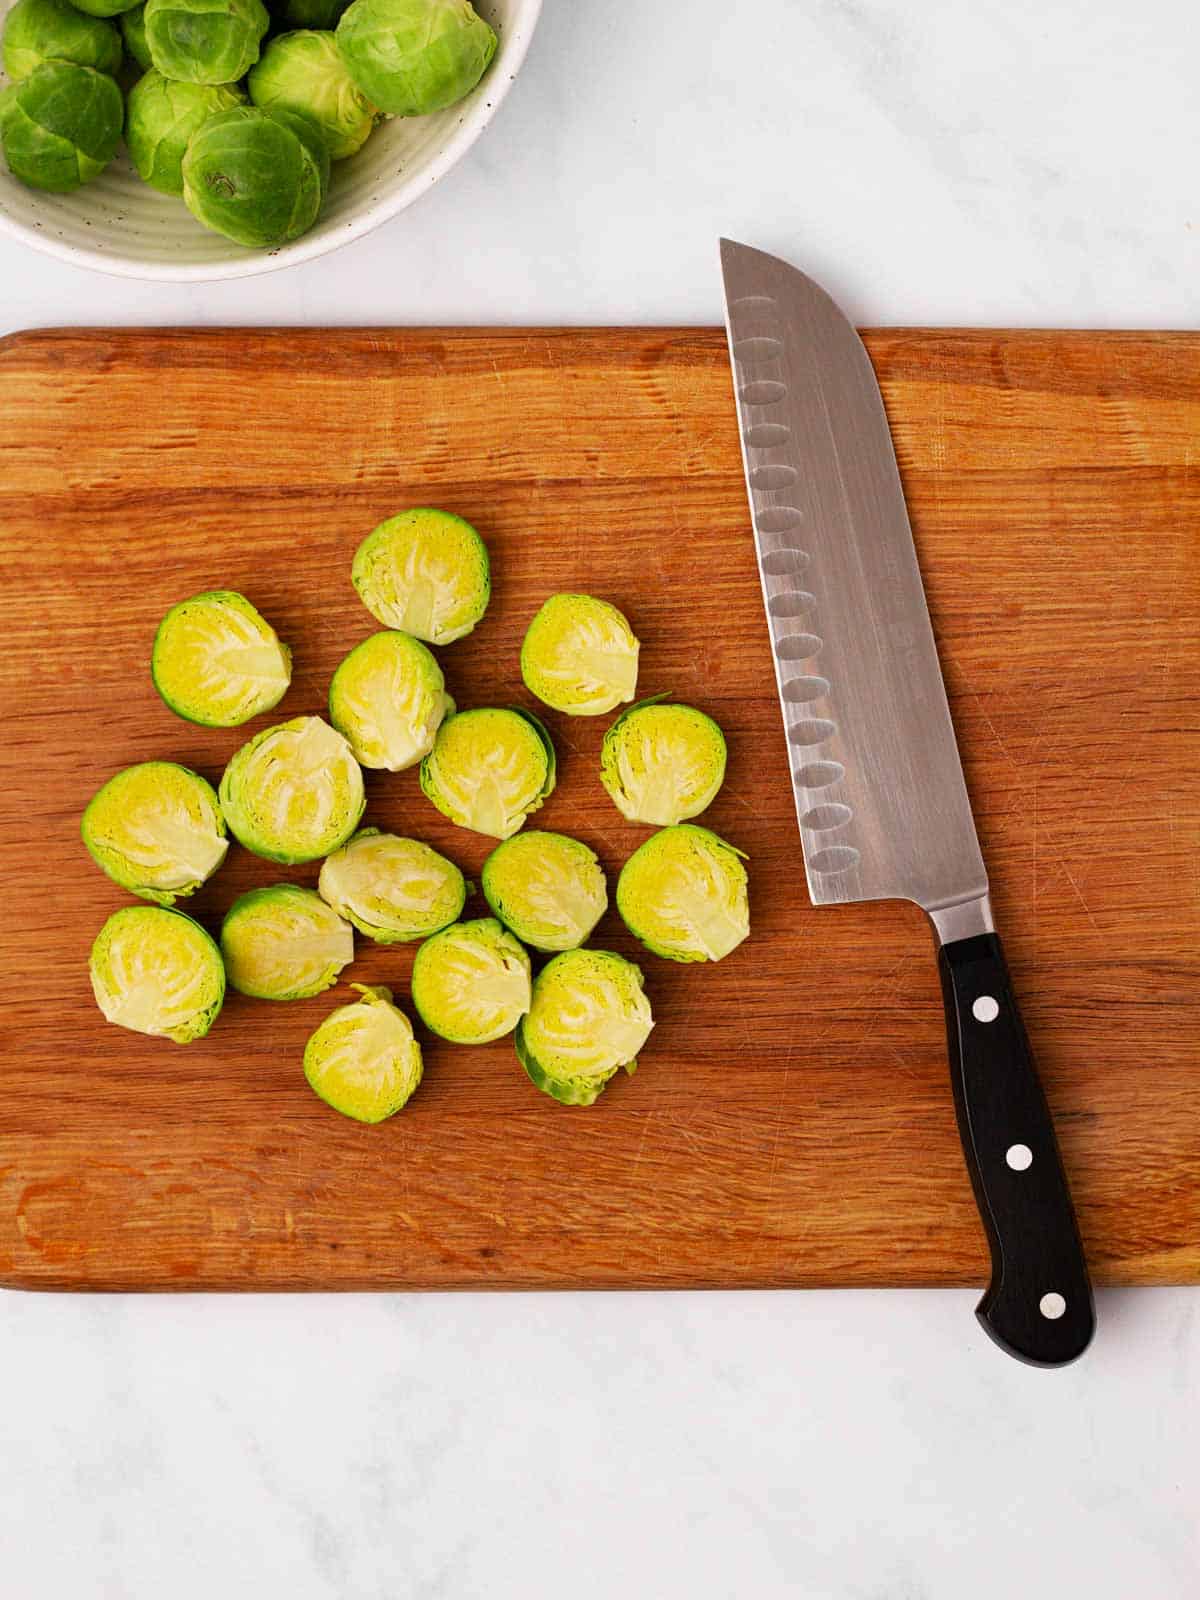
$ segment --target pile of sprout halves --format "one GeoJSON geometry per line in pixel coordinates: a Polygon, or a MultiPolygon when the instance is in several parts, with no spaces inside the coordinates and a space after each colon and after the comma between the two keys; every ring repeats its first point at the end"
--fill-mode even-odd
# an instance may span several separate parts
{"type": "MultiPolygon", "coordinates": [[[[468,521],[444,511],[420,507],[389,518],[365,538],[354,556],[351,580],[381,629],[350,650],[330,680],[328,719],[308,714],[265,727],[234,752],[215,791],[200,774],[170,761],[150,760],[117,772],[95,795],[82,815],[82,841],[105,874],[145,902],[111,915],[91,949],[91,979],[98,1006],[110,1023],[184,1044],[204,1037],[219,1016],[227,983],[244,996],[279,1002],[312,997],[330,988],[353,959],[355,934],[381,944],[419,942],[410,978],[412,1006],[432,1035],[474,1046],[513,1034],[517,1057],[535,1086],[564,1104],[591,1105],[620,1067],[632,1074],[654,1022],[641,970],[619,954],[585,945],[609,905],[605,873],[593,849],[577,838],[524,826],[557,785],[557,759],[551,732],[533,711],[512,707],[456,708],[433,650],[466,636],[483,617],[491,593],[488,548],[468,521]],[[457,864],[419,840],[364,827],[364,768],[397,773],[416,766],[426,799],[453,823],[497,840],[480,873],[489,917],[462,918],[471,890],[457,864]],[[225,860],[231,836],[257,857],[286,866],[322,861],[316,890],[284,881],[252,889],[232,903],[216,939],[177,906],[206,882],[225,860]],[[535,975],[530,951],[550,957],[535,975]]],[[[519,658],[523,682],[542,705],[567,716],[606,715],[624,706],[603,737],[600,780],[623,817],[655,829],[622,867],[615,892],[618,914],[649,951],[673,962],[721,961],[749,935],[747,876],[740,851],[692,820],[712,802],[725,778],[726,748],[721,729],[704,711],[659,697],[636,702],[639,643],[621,610],[590,595],[563,593],[548,598],[529,624],[519,658]]],[[[279,705],[291,682],[291,651],[247,598],[233,590],[213,590],[182,600],[161,619],[150,656],[153,682],[168,708],[194,724],[235,728],[279,705]]],[[[314,1091],[339,1113],[372,1124],[400,1111],[422,1079],[422,1053],[411,1023],[388,988],[352,985],[359,997],[335,1010],[307,1040],[303,1070],[314,1091]]]]}
{"type": "Polygon", "coordinates": [[[331,165],[357,154],[381,118],[423,116],[451,107],[476,87],[494,57],[497,36],[466,0],[238,0],[17,0],[4,23],[2,56],[9,84],[0,94],[0,141],[10,172],[28,187],[68,194],[96,178],[116,158],[122,134],[133,166],[147,185],[182,200],[200,224],[248,248],[275,248],[302,235],[315,223],[329,188],[331,165]]]}

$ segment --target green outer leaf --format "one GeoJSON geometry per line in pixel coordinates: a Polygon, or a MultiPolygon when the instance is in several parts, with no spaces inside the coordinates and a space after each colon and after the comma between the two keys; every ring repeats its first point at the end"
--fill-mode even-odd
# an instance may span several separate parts
{"type": "Polygon", "coordinates": [[[46,61],[16,86],[4,109],[2,132],[5,158],[13,175],[29,186],[55,193],[70,193],[98,175],[114,159],[120,140],[123,117],[123,99],[113,79],[88,67],[60,61],[46,61]]]}
{"type": "Polygon", "coordinates": [[[229,84],[241,79],[258,58],[261,42],[269,28],[270,17],[261,0],[145,0],[144,26],[147,45],[154,67],[167,78],[204,84],[229,84]]]}
{"type": "Polygon", "coordinates": [[[122,58],[122,42],[117,26],[100,18],[85,15],[65,0],[18,0],[5,18],[3,28],[3,67],[13,82],[26,78],[43,62],[53,59],[90,67],[113,77],[119,71],[122,58]]]}
{"type": "Polygon", "coordinates": [[[418,117],[456,104],[475,88],[493,59],[497,44],[496,34],[466,0],[354,0],[338,22],[337,43],[352,77],[367,98],[389,115],[418,117]]]}
{"type": "Polygon", "coordinates": [[[212,116],[191,139],[183,162],[184,200],[194,216],[207,227],[249,248],[272,248],[302,235],[317,218],[323,194],[322,165],[295,128],[255,107],[244,106],[212,116]]]}
{"type": "Polygon", "coordinates": [[[374,127],[377,111],[350,79],[331,32],[300,29],[272,38],[249,75],[247,86],[252,102],[273,113],[289,111],[309,118],[319,131],[331,161],[348,158],[359,150],[374,127]]]}

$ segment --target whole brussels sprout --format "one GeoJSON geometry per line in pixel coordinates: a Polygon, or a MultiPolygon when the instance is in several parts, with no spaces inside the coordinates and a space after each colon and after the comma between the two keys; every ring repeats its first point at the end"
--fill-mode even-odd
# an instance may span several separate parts
{"type": "MultiPolygon", "coordinates": [[[[234,727],[275,706],[282,699],[291,681],[291,651],[254,607],[241,593],[221,590],[198,594],[171,607],[157,629],[151,660],[151,679],[167,706],[185,719],[205,726],[234,727]]],[[[238,93],[225,87],[174,83],[151,70],[130,93],[127,142],[141,177],[170,193],[171,162],[184,153],[178,138],[179,128],[205,118],[201,103],[220,97],[227,105],[238,93]]]]}
{"type": "Polygon", "coordinates": [[[225,916],[221,930],[221,949],[229,983],[243,995],[280,1001],[312,997],[333,985],[342,969],[354,958],[353,929],[313,890],[290,884],[280,884],[250,891],[238,898],[225,916]]]}
{"type": "Polygon", "coordinates": [[[605,733],[601,755],[601,781],[620,813],[629,820],[661,827],[672,825],[700,814],[713,801],[725,778],[726,744],[721,729],[713,719],[692,706],[648,700],[628,708],[605,733]]]}
{"type": "MultiPolygon", "coordinates": [[[[232,619],[233,605],[219,606],[222,595],[203,595],[181,604],[165,617],[156,640],[153,669],[156,685],[168,705],[189,720],[219,726],[233,726],[278,703],[290,682],[290,656],[261,618],[257,618],[274,642],[276,660],[264,674],[252,667],[248,674],[223,671],[215,684],[210,670],[227,657],[231,647],[247,657],[253,649],[253,641],[236,637],[232,619]],[[171,637],[176,640],[186,624],[191,631],[185,648],[167,650],[171,637]],[[171,674],[179,686],[173,698],[165,674],[171,674]],[[205,670],[192,671],[206,648],[205,670]]],[[[212,115],[244,103],[244,95],[235,85],[206,85],[169,80],[152,68],[140,78],[127,95],[125,138],[131,160],[143,182],[174,197],[183,195],[182,161],[191,138],[212,115]]],[[[231,602],[241,601],[256,618],[258,614],[239,595],[230,595],[231,602]]],[[[264,641],[264,655],[271,649],[264,641]]]]}
{"type": "Polygon", "coordinates": [[[270,19],[262,0],[146,0],[144,22],[147,44],[154,67],[165,76],[176,80],[208,84],[232,83],[243,77],[259,56],[261,41],[268,30],[270,19]]]}
{"type": "Polygon", "coordinates": [[[463,908],[468,890],[459,867],[423,842],[364,828],[326,859],[319,875],[319,892],[327,903],[362,933],[379,943],[408,942],[425,938],[457,920],[463,908]]]}
{"type": "Polygon", "coordinates": [[[337,161],[357,153],[373,129],[376,110],[349,77],[331,32],[295,31],[281,35],[270,42],[249,75],[248,88],[252,102],[268,111],[287,110],[307,116],[318,126],[332,160],[337,161]]]}
{"type": "Polygon", "coordinates": [[[85,810],[80,827],[83,842],[96,864],[117,884],[135,894],[168,906],[198,889],[222,864],[228,849],[227,829],[215,792],[203,778],[189,769],[170,762],[150,761],[121,770],[98,791],[85,810]]]}
{"type": "Polygon", "coordinates": [[[594,852],[584,843],[559,833],[529,829],[498,844],[482,868],[481,887],[492,912],[520,939],[540,951],[559,952],[582,945],[608,907],[605,874],[594,852]]]}
{"type": "Polygon", "coordinates": [[[490,566],[486,547],[476,530],[461,517],[434,508],[415,508],[394,516],[379,524],[359,545],[352,563],[352,582],[368,611],[385,627],[406,632],[430,644],[445,645],[466,636],[482,618],[490,597],[490,566]]]}
{"type": "Polygon", "coordinates": [[[654,833],[627,861],[619,877],[616,897],[618,910],[630,931],[655,954],[679,962],[720,961],[745,940],[750,932],[746,870],[742,864],[744,854],[707,829],[687,822],[654,833]]]}
{"type": "Polygon", "coordinates": [[[328,154],[315,128],[307,138],[300,118],[281,112],[276,116],[251,106],[244,106],[212,115],[191,138],[182,165],[184,202],[199,222],[235,242],[253,248],[272,248],[299,237],[313,224],[321,207],[328,170],[328,154]]]}
{"type": "Polygon", "coordinates": [[[221,1009],[225,991],[225,974],[220,952],[207,932],[184,913],[157,907],[126,907],[109,917],[92,946],[89,972],[96,1001],[106,1020],[124,1028],[186,1044],[207,1034],[221,1009]]]}
{"type": "Polygon", "coordinates": [[[83,15],[65,0],[18,0],[5,19],[3,33],[3,67],[9,78],[16,82],[28,77],[43,62],[52,59],[89,67],[113,77],[119,70],[122,58],[121,38],[115,25],[99,18],[83,15]]]}
{"type": "Polygon", "coordinates": [[[458,102],[478,84],[496,52],[496,35],[467,0],[353,0],[337,26],[337,45],[355,82],[372,103],[389,115],[416,116],[441,110],[458,102]]]}
{"type": "Polygon", "coordinates": [[[519,830],[530,813],[539,809],[556,784],[556,759],[550,736],[538,719],[519,709],[481,708],[454,715],[442,722],[432,751],[421,764],[420,781],[423,792],[443,814],[458,825],[504,840],[519,830]]]}
{"type": "Polygon", "coordinates": [[[231,831],[244,847],[263,857],[287,864],[309,862],[338,849],[354,833],[366,805],[362,773],[345,739],[319,717],[302,717],[262,730],[235,753],[226,768],[219,790],[220,803],[231,831]]]}
{"type": "Polygon", "coordinates": [[[127,53],[144,72],[150,70],[153,66],[145,29],[145,5],[144,3],[120,14],[120,27],[127,53]]]}
{"type": "Polygon", "coordinates": [[[334,30],[351,0],[268,0],[268,7],[277,25],[287,29],[334,30]]]}
{"type": "Polygon", "coordinates": [[[348,740],[361,766],[399,772],[416,764],[430,752],[443,719],[455,710],[454,700],[445,692],[443,671],[430,650],[420,641],[398,630],[374,634],[354,648],[342,661],[331,680],[329,696],[330,721],[348,740]]]}
{"type": "Polygon", "coordinates": [[[305,1076],[315,1093],[336,1111],[363,1123],[379,1123],[402,1109],[423,1077],[421,1051],[408,1018],[393,1004],[391,989],[352,984],[363,998],[337,1009],[309,1036],[304,1055],[305,1076]]]}
{"type": "Polygon", "coordinates": [[[89,67],[50,59],[9,90],[0,117],[0,129],[6,161],[13,175],[29,186],[55,193],[70,193],[98,176],[115,156],[121,137],[123,101],[114,79],[89,67]]]}
{"type": "Polygon", "coordinates": [[[620,702],[632,700],[636,689],[640,645],[623,613],[608,602],[583,594],[559,593],[546,600],[526,630],[520,657],[522,677],[528,690],[552,708],[577,717],[609,712],[620,702]]]}
{"type": "Polygon", "coordinates": [[[616,953],[578,948],[552,957],[534,981],[529,1013],[518,1024],[515,1041],[517,1055],[528,1076],[539,1089],[565,1105],[592,1105],[620,1066],[632,1075],[637,1065],[636,1058],[653,1028],[653,1017],[639,968],[616,953]]]}
{"type": "Polygon", "coordinates": [[[455,1043],[480,1044],[491,1042],[511,1032],[529,1008],[531,999],[531,970],[529,957],[517,939],[492,917],[455,923],[425,941],[418,950],[412,969],[411,990],[414,1007],[427,1027],[441,1037],[455,1043]]]}

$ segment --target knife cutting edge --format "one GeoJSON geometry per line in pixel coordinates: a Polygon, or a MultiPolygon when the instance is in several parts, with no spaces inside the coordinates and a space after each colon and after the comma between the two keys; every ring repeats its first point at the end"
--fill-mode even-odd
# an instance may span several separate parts
{"type": "Polygon", "coordinates": [[[887,418],[870,358],[852,325],[820,286],[777,257],[725,239],[721,245],[728,333],[748,492],[810,896],[815,905],[890,898],[911,899],[928,913],[937,940],[956,1110],[966,1163],[991,1251],[993,1275],[976,1313],[989,1335],[1010,1354],[1035,1365],[1060,1366],[1082,1354],[1095,1331],[1091,1286],[1055,1134],[993,923],[988,882],[963,773],[887,418]]]}

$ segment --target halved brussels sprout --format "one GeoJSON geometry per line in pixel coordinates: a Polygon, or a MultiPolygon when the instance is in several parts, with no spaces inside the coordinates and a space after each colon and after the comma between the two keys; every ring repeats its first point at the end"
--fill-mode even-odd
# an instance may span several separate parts
{"type": "Polygon", "coordinates": [[[257,855],[289,865],[314,860],[339,848],[355,832],[366,805],[362,773],[346,740],[319,717],[302,717],[262,730],[237,751],[224,772],[219,791],[221,806],[230,828],[240,843],[257,855]]]}
{"type": "Polygon", "coordinates": [[[258,58],[261,41],[270,26],[269,14],[260,0],[146,0],[144,19],[145,36],[154,67],[167,78],[205,84],[229,84],[241,79],[258,58]]]}
{"type": "Polygon", "coordinates": [[[337,44],[355,81],[371,101],[391,116],[417,116],[440,110],[457,103],[476,86],[494,56],[497,42],[494,32],[466,0],[355,0],[343,14],[337,30],[337,44]]]}
{"type": "Polygon", "coordinates": [[[222,923],[220,944],[229,983],[242,994],[256,998],[281,1001],[311,997],[331,987],[354,955],[353,930],[315,891],[291,884],[281,884],[249,891],[234,902],[222,923]]]}
{"type": "Polygon", "coordinates": [[[433,749],[421,764],[420,781],[424,793],[443,814],[458,825],[504,840],[519,830],[529,814],[539,808],[555,786],[556,755],[548,733],[538,719],[518,709],[486,708],[459,713],[446,719],[439,729],[433,749]]]}
{"type": "Polygon", "coordinates": [[[617,908],[630,931],[654,953],[678,962],[717,961],[730,954],[749,934],[747,877],[743,853],[705,828],[685,823],[661,830],[646,841],[627,861],[617,882],[617,908]]]}
{"type": "Polygon", "coordinates": [[[531,970],[529,957],[517,939],[492,917],[454,924],[424,942],[416,953],[410,987],[414,1006],[427,1027],[444,1039],[461,1044],[484,1044],[511,1032],[531,1005],[531,970]]]}
{"type": "Polygon", "coordinates": [[[225,987],[225,974],[220,952],[208,933],[186,914],[158,907],[125,907],[109,917],[93,944],[90,960],[91,983],[97,1003],[108,1022],[143,1034],[166,1037],[182,1045],[206,1035],[221,1010],[225,987]]]}
{"type": "MultiPolygon", "coordinates": [[[[172,606],[159,625],[153,646],[151,668],[154,685],[167,706],[189,722],[218,727],[238,726],[279,703],[291,682],[291,651],[245,596],[233,591],[208,591],[172,606]]],[[[151,72],[130,93],[130,117],[135,118],[137,98],[144,87],[166,106],[174,97],[183,96],[175,110],[185,122],[191,114],[184,101],[195,96],[229,95],[226,89],[174,84],[151,72]]],[[[130,148],[137,165],[140,140],[131,135],[130,148]]]]}
{"type": "Polygon", "coordinates": [[[140,897],[168,906],[193,893],[220,867],[228,848],[225,820],[212,787],[199,774],[174,763],[153,760],[118,771],[94,796],[84,812],[81,824],[82,840],[97,865],[116,883],[140,897]]]}
{"type": "Polygon", "coordinates": [[[14,83],[27,77],[44,62],[52,59],[89,67],[113,77],[119,69],[122,58],[121,38],[116,26],[106,20],[85,15],[64,0],[18,0],[5,17],[3,28],[3,68],[14,83]]]}
{"type": "Polygon", "coordinates": [[[571,715],[595,715],[609,712],[619,703],[633,699],[637,681],[639,643],[623,614],[608,602],[586,595],[561,593],[547,599],[526,631],[520,658],[522,677],[528,689],[548,706],[571,715]]]}
{"type": "Polygon", "coordinates": [[[640,969],[616,953],[581,949],[555,955],[535,979],[530,1009],[518,1026],[515,1040],[518,1058],[531,1080],[541,1090],[564,1104],[591,1105],[620,1066],[633,1073],[638,1055],[654,1024],[640,969]]]}
{"type": "Polygon", "coordinates": [[[392,631],[376,633],[355,647],[342,661],[331,680],[329,697],[330,721],[348,740],[359,762],[367,768],[400,771],[415,765],[432,750],[440,723],[455,709],[453,700],[445,693],[443,673],[436,659],[424,644],[406,633],[392,631]]]}
{"type": "Polygon", "coordinates": [[[145,30],[145,4],[142,3],[120,14],[120,27],[126,51],[131,58],[144,72],[152,69],[153,65],[145,30]]]}
{"type": "Polygon", "coordinates": [[[419,1084],[422,1074],[422,1053],[408,1018],[393,1004],[391,989],[351,984],[363,997],[334,1011],[311,1035],[305,1047],[304,1068],[307,1080],[318,1096],[334,1109],[352,1119],[376,1125],[402,1109],[419,1084]]]}
{"type": "Polygon", "coordinates": [[[601,781],[620,812],[629,820],[661,827],[669,826],[702,813],[716,796],[725,776],[726,744],[721,729],[713,719],[689,705],[661,703],[658,699],[644,701],[626,710],[606,732],[601,751],[601,781]]]}
{"type": "Polygon", "coordinates": [[[184,203],[200,223],[234,242],[252,248],[272,248],[303,235],[316,220],[329,180],[329,155],[318,129],[309,120],[281,110],[274,114],[245,105],[212,115],[190,139],[182,164],[184,203]]]}
{"type": "Polygon", "coordinates": [[[522,832],[496,846],[483,866],[481,887],[492,912],[525,943],[541,951],[558,952],[582,946],[608,906],[605,874],[594,852],[584,843],[559,833],[533,830],[522,832]]]}
{"type": "Polygon", "coordinates": [[[459,918],[468,890],[459,867],[430,847],[420,842],[365,827],[323,863],[319,879],[319,892],[326,902],[363,933],[379,943],[405,942],[426,938],[459,918]]]}
{"type": "Polygon", "coordinates": [[[317,124],[332,160],[337,161],[357,153],[375,126],[376,109],[352,82],[330,31],[300,30],[278,35],[268,45],[249,74],[247,86],[253,103],[271,112],[283,108],[306,116],[317,124]]]}
{"type": "Polygon", "coordinates": [[[468,634],[483,616],[490,596],[490,566],[486,547],[475,529],[461,517],[435,509],[418,508],[396,515],[378,525],[359,545],[352,564],[352,581],[367,609],[386,628],[401,630],[431,644],[446,645],[468,634]]]}
{"type": "MultiPolygon", "coordinates": [[[[183,195],[182,161],[192,137],[213,114],[239,106],[245,97],[234,85],[207,85],[178,82],[149,69],[129,91],[126,103],[125,139],[130,156],[141,179],[159,191],[178,197],[183,195]]],[[[241,595],[226,590],[195,596],[170,611],[162,626],[172,623],[177,635],[183,631],[178,613],[189,607],[187,647],[197,654],[203,679],[213,678],[218,695],[226,697],[236,691],[240,682],[248,696],[253,691],[256,672],[231,675],[216,665],[219,657],[236,651],[244,658],[256,649],[266,665],[278,674],[278,663],[268,659],[282,656],[285,674],[282,689],[260,709],[276,704],[290,680],[290,656],[260,616],[241,595]],[[274,651],[266,651],[251,640],[239,641],[237,635],[254,623],[274,642],[274,651]],[[244,616],[234,619],[230,612],[244,607],[244,616]]],[[[203,709],[208,696],[203,688],[189,679],[179,684],[186,695],[195,695],[203,709]]],[[[192,721],[208,722],[212,719],[183,710],[176,704],[171,706],[192,721]]],[[[247,720],[253,711],[213,725],[228,726],[247,720]]],[[[174,662],[174,678],[180,680],[179,661],[174,662]]],[[[170,695],[159,684],[160,693],[172,705],[170,695]]],[[[265,694],[270,684],[260,685],[265,694]]]]}
{"type": "Polygon", "coordinates": [[[53,193],[71,193],[101,174],[117,153],[123,121],[123,98],[114,80],[106,74],[69,62],[48,59],[5,92],[0,124],[5,159],[12,174],[26,185],[53,193]]]}

